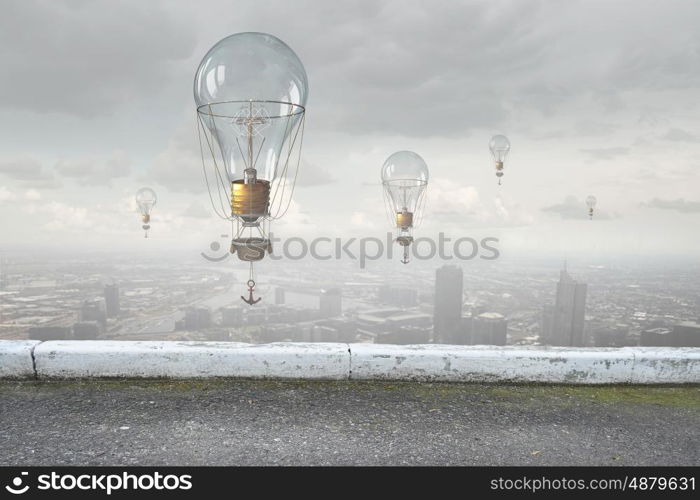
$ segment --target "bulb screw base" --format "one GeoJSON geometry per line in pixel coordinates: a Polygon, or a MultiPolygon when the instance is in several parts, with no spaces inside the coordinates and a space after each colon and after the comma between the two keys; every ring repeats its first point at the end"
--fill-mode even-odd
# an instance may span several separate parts
{"type": "Polygon", "coordinates": [[[265,180],[257,180],[252,183],[248,183],[243,179],[232,181],[231,190],[231,210],[232,216],[241,218],[246,226],[256,226],[259,219],[269,214],[270,183],[265,180]]]}
{"type": "Polygon", "coordinates": [[[412,227],[413,219],[413,213],[407,211],[405,212],[397,212],[396,217],[396,226],[402,230],[406,230],[412,227]]]}

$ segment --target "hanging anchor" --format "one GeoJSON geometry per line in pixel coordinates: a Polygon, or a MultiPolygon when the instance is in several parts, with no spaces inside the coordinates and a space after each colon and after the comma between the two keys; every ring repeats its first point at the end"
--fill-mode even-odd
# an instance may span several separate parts
{"type": "Polygon", "coordinates": [[[256,299],[253,298],[253,294],[255,285],[255,281],[251,279],[247,281],[249,296],[247,299],[243,296],[241,296],[241,299],[248,304],[251,305],[255,304],[261,300],[261,296],[256,299]]]}
{"type": "Polygon", "coordinates": [[[404,264],[408,264],[409,262],[409,249],[408,245],[405,245],[403,251],[403,259],[400,261],[404,264]]]}

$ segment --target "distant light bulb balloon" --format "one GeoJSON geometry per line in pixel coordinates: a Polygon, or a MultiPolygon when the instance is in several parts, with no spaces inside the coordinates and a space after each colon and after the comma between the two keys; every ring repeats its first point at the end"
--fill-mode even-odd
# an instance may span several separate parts
{"type": "Polygon", "coordinates": [[[290,204],[299,166],[308,84],[305,68],[293,50],[277,37],[266,33],[246,32],[231,35],[216,43],[202,59],[194,77],[194,98],[197,109],[204,171],[213,207],[218,215],[235,223],[230,251],[244,261],[251,262],[248,303],[252,305],[253,276],[252,262],[260,260],[272,250],[269,234],[269,221],[282,217],[290,204]],[[207,157],[214,166],[207,169],[207,157]]]}
{"type": "Polygon", "coordinates": [[[384,163],[381,170],[381,178],[387,204],[392,218],[392,222],[399,231],[396,240],[404,249],[402,261],[405,265],[408,261],[409,246],[413,241],[412,231],[415,219],[421,215],[426,190],[428,185],[429,173],[427,165],[421,156],[411,151],[400,151],[391,155],[384,163]]]}
{"type": "Polygon", "coordinates": [[[150,228],[151,211],[155,206],[157,202],[157,196],[154,190],[147,187],[143,187],[138,190],[135,195],[135,200],[143,222],[142,228],[145,232],[145,238],[148,238],[148,231],[150,228]]]}
{"type": "Polygon", "coordinates": [[[498,178],[498,184],[501,185],[501,177],[505,174],[503,172],[505,160],[510,150],[511,146],[509,139],[503,135],[494,135],[489,142],[489,149],[494,159],[496,171],[496,175],[498,178]]]}
{"type": "Polygon", "coordinates": [[[589,219],[592,219],[595,207],[596,207],[597,202],[597,198],[593,195],[589,195],[586,199],[586,204],[588,208],[589,214],[589,219]]]}

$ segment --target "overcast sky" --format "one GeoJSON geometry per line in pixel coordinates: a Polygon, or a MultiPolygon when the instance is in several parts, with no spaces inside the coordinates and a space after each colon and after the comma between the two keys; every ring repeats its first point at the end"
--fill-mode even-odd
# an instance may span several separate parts
{"type": "Polygon", "coordinates": [[[383,210],[378,172],[386,156],[405,148],[421,154],[430,168],[427,213],[417,235],[499,236],[504,253],[589,251],[595,254],[692,255],[700,251],[700,28],[699,1],[465,1],[461,2],[361,1],[57,1],[3,1],[0,22],[0,250],[19,247],[124,249],[203,248],[230,229],[212,212],[202,176],[196,134],[192,79],[202,55],[221,38],[240,31],[264,31],[283,39],[298,55],[307,69],[310,89],[302,170],[291,212],[272,229],[280,236],[328,234],[334,236],[382,235],[389,228],[383,210]],[[132,194],[146,184],[158,192],[151,239],[143,240],[132,194]],[[487,142],[496,133],[506,134],[513,144],[500,189],[497,184],[487,142]],[[599,199],[596,220],[587,221],[584,200],[591,193],[599,199]]]}

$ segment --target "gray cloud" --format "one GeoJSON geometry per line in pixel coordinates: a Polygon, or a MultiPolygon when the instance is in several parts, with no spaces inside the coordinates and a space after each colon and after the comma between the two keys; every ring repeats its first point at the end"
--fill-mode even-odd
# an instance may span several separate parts
{"type": "MultiPolygon", "coordinates": [[[[331,173],[329,169],[321,167],[315,163],[311,163],[302,159],[300,170],[297,180],[297,186],[302,187],[312,187],[330,184],[336,181],[335,177],[331,173]]],[[[291,177],[293,173],[290,165],[289,177],[291,177]]]]}
{"type": "MultiPolygon", "coordinates": [[[[148,179],[153,182],[175,192],[192,193],[205,193],[207,188],[202,166],[202,158],[197,139],[194,118],[191,122],[191,130],[186,126],[180,127],[168,144],[167,148],[156,156],[144,179],[148,179]]],[[[214,179],[209,178],[213,188],[214,179]]]]}
{"type": "Polygon", "coordinates": [[[19,156],[21,157],[9,158],[0,161],[0,174],[16,180],[33,180],[42,175],[41,173],[43,168],[40,160],[29,156],[19,156]]]}
{"type": "Polygon", "coordinates": [[[45,0],[25,0],[4,4],[0,24],[0,46],[13,48],[3,51],[1,56],[4,78],[0,79],[0,106],[42,113],[59,112],[88,118],[114,112],[118,106],[160,96],[169,85],[177,64],[190,56],[194,48],[194,27],[186,18],[173,16],[167,6],[159,3],[134,1],[112,2],[102,0],[85,2],[45,0]]]}
{"type": "Polygon", "coordinates": [[[39,159],[34,157],[25,155],[21,156],[0,159],[0,176],[4,177],[13,181],[21,187],[25,188],[46,189],[56,189],[61,187],[62,183],[56,177],[53,172],[45,169],[39,159]]]}
{"type": "Polygon", "coordinates": [[[67,178],[71,178],[80,183],[92,186],[99,185],[106,186],[110,186],[113,179],[128,176],[131,170],[131,163],[128,157],[124,152],[119,151],[107,156],[89,156],[85,157],[59,160],[55,166],[55,171],[62,176],[67,178]]]}
{"type": "MultiPolygon", "coordinates": [[[[700,33],[696,27],[700,3],[680,0],[669,6],[632,0],[601,2],[537,0],[471,0],[431,3],[420,0],[295,1],[223,0],[178,1],[26,0],[5,5],[0,20],[0,64],[6,77],[0,81],[0,139],[4,154],[41,158],[41,162],[8,164],[0,157],[0,185],[19,200],[28,188],[46,189],[66,183],[66,190],[47,193],[42,200],[56,199],[84,206],[116,196],[119,190],[99,186],[98,178],[114,178],[111,168],[100,165],[94,175],[88,157],[122,149],[134,162],[129,174],[134,186],[151,185],[172,201],[176,213],[196,200],[209,209],[197,139],[191,89],[193,73],[203,53],[224,35],[257,29],[277,35],[297,52],[309,73],[310,93],[303,166],[299,186],[335,185],[295,190],[295,204],[308,210],[311,221],[349,219],[357,207],[355,185],[375,180],[362,207],[382,202],[377,170],[389,151],[407,147],[434,157],[430,172],[479,189],[484,207],[452,210],[433,199],[437,218],[448,223],[455,215],[478,210],[469,220],[490,224],[518,215],[516,206],[491,206],[495,178],[485,144],[493,130],[511,135],[514,144],[503,191],[512,194],[521,207],[545,206],[544,212],[557,216],[586,217],[583,200],[569,213],[552,196],[600,191],[602,208],[640,212],[639,200],[650,200],[661,192],[687,196],[699,187],[696,172],[698,116],[697,91],[700,86],[700,33]],[[95,182],[95,189],[74,190],[86,176],[95,182]]],[[[674,211],[665,210],[655,218],[685,243],[693,238],[674,211]]],[[[641,218],[629,217],[624,226],[652,233],[641,218]]],[[[7,219],[2,231],[16,231],[21,222],[7,219]]],[[[665,234],[658,246],[675,245],[665,234]]]]}
{"type": "Polygon", "coordinates": [[[183,211],[181,215],[188,217],[200,219],[211,219],[213,212],[210,207],[206,207],[199,201],[195,200],[183,211]]]}
{"type": "Polygon", "coordinates": [[[613,147],[609,148],[580,149],[581,152],[589,156],[590,160],[611,160],[616,158],[620,156],[627,155],[630,151],[630,149],[626,147],[613,147]]]}
{"type": "MultiPolygon", "coordinates": [[[[307,66],[311,85],[309,109],[318,127],[357,134],[392,133],[416,136],[461,136],[476,128],[505,129],[526,112],[551,116],[576,97],[590,98],[607,112],[626,109],[625,92],[696,88],[700,81],[700,42],[694,22],[700,10],[695,2],[676,2],[673,9],[638,9],[633,1],[610,3],[591,10],[579,2],[513,1],[475,1],[430,3],[410,0],[361,1],[333,3],[305,0],[267,4],[245,0],[235,2],[211,0],[194,3],[158,2],[69,2],[30,0],[9,4],[0,20],[0,42],[14,48],[1,56],[5,73],[18,76],[0,81],[0,106],[92,116],[115,111],[119,105],[128,103],[130,108],[146,99],[163,100],[165,95],[191,106],[190,82],[199,59],[214,42],[231,32],[261,29],[274,32],[293,47],[307,66]],[[674,27],[655,39],[648,36],[667,24],[674,27]]],[[[582,121],[569,134],[599,133],[600,129],[582,121]]],[[[141,110],[153,113],[152,105],[141,110]]]]}
{"type": "Polygon", "coordinates": [[[640,204],[645,207],[666,210],[671,210],[683,213],[700,213],[700,202],[688,201],[682,198],[680,198],[673,200],[667,200],[656,198],[654,198],[648,202],[640,204]]]}
{"type": "Polygon", "coordinates": [[[696,135],[681,129],[677,128],[671,128],[662,138],[670,141],[679,142],[696,143],[700,142],[700,138],[696,135]]]}

